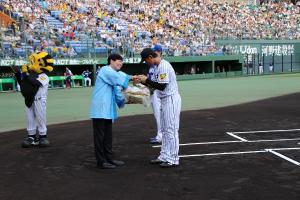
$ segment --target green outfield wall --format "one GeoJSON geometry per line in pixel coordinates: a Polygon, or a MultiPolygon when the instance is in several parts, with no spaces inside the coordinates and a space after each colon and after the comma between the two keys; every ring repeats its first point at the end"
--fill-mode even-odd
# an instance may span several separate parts
{"type": "MultiPolygon", "coordinates": [[[[195,75],[199,74],[201,75],[192,77],[214,77],[214,75],[207,75],[216,73],[226,75],[233,74],[227,72],[238,72],[239,75],[242,70],[243,64],[243,56],[239,55],[227,55],[225,56],[204,56],[166,57],[164,58],[172,64],[177,75],[195,75]]],[[[74,75],[81,75],[84,70],[88,69],[93,72],[92,78],[92,82],[94,82],[96,69],[100,66],[100,67],[107,64],[107,60],[104,58],[100,59],[94,58],[90,58],[88,59],[55,59],[54,63],[55,63],[53,72],[49,73],[48,76],[54,77],[63,76],[66,67],[70,68],[74,75]]],[[[9,66],[20,66],[23,64],[27,64],[27,60],[4,59],[6,60],[0,60],[0,79],[3,79],[3,90],[15,88],[11,82],[6,83],[8,78],[14,78],[14,74],[9,66]]],[[[129,74],[147,74],[148,70],[148,66],[145,64],[140,64],[140,58],[124,58],[124,64],[121,70],[129,74]]],[[[58,84],[61,86],[63,84],[58,84]]]]}
{"type": "MultiPolygon", "coordinates": [[[[165,59],[172,63],[178,63],[195,62],[210,61],[208,62],[219,61],[237,61],[242,62],[243,57],[238,55],[228,55],[226,56],[185,56],[169,57],[165,57],[165,59]]],[[[104,65],[108,62],[106,58],[95,58],[73,59],[67,58],[65,59],[54,59],[54,65],[59,66],[63,66],[84,65],[93,65],[95,64],[100,65],[104,65]]],[[[24,64],[27,64],[27,60],[23,59],[0,59],[0,67],[15,66],[20,66],[24,64]]],[[[124,58],[123,62],[125,63],[123,64],[139,64],[141,59],[142,58],[136,57],[132,57],[134,58],[124,58]]]]}
{"type": "Polygon", "coordinates": [[[244,66],[251,69],[244,69],[244,73],[258,73],[258,69],[259,63],[262,63],[265,71],[269,72],[269,67],[272,63],[274,67],[273,72],[283,72],[300,71],[300,40],[233,40],[230,39],[226,40],[217,40],[216,43],[219,47],[225,47],[227,54],[242,55],[244,59],[244,66]]]}

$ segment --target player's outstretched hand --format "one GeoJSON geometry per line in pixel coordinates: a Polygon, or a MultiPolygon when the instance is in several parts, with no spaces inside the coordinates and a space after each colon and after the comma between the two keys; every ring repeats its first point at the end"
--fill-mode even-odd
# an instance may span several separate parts
{"type": "Polygon", "coordinates": [[[138,77],[140,81],[140,82],[145,83],[147,79],[147,76],[143,75],[139,75],[138,77]]]}
{"type": "Polygon", "coordinates": [[[135,85],[136,84],[141,82],[138,76],[134,75],[131,77],[131,78],[135,85]]]}

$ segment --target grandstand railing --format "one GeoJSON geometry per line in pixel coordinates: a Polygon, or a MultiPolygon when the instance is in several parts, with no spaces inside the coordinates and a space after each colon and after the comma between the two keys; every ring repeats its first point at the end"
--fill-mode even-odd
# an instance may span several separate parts
{"type": "MultiPolygon", "coordinates": [[[[13,58],[26,59],[31,53],[41,51],[43,50],[48,52],[52,57],[57,58],[99,58],[108,57],[109,54],[114,53],[118,53],[126,57],[139,57],[142,49],[135,50],[135,47],[123,45],[118,47],[115,43],[110,43],[106,44],[101,41],[94,38],[87,37],[87,38],[79,40],[67,40],[61,45],[44,45],[42,41],[50,41],[50,37],[48,38],[36,39],[30,39],[25,35],[21,42],[5,41],[0,39],[0,58],[13,58]]],[[[221,56],[226,54],[221,50],[209,51],[206,50],[212,46],[210,45],[202,45],[198,47],[191,47],[185,51],[175,51],[174,49],[168,48],[163,46],[163,55],[168,56],[190,56],[213,55],[217,55],[221,56]]],[[[11,30],[7,30],[7,32],[11,32],[11,30]]],[[[150,47],[149,45],[144,47],[150,47]]]]}

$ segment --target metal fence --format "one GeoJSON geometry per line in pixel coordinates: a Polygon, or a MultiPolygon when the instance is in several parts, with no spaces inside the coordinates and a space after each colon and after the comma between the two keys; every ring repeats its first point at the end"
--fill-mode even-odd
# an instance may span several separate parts
{"type": "Polygon", "coordinates": [[[257,54],[246,54],[244,58],[244,64],[243,73],[248,75],[265,74],[278,73],[299,72],[300,70],[300,53],[296,53],[287,56],[282,54],[281,56],[275,55],[276,54],[271,55],[257,54]]]}

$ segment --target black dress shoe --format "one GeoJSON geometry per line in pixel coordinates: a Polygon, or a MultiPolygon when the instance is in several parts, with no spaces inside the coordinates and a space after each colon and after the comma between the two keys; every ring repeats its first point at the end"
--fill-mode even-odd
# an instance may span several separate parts
{"type": "Polygon", "coordinates": [[[116,167],[116,165],[111,164],[107,162],[102,163],[101,165],[97,165],[100,167],[98,168],[105,169],[115,169],[116,167]]]}
{"type": "Polygon", "coordinates": [[[125,162],[116,160],[109,161],[110,164],[117,166],[124,166],[125,164],[125,162]]]}
{"type": "Polygon", "coordinates": [[[149,162],[152,164],[161,164],[165,162],[159,159],[154,159],[149,162]]]}
{"type": "Polygon", "coordinates": [[[170,168],[180,166],[177,164],[172,164],[168,162],[163,162],[165,163],[161,163],[160,166],[163,168],[170,168]]]}

